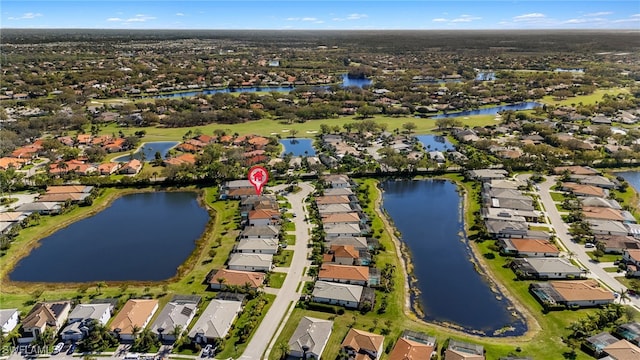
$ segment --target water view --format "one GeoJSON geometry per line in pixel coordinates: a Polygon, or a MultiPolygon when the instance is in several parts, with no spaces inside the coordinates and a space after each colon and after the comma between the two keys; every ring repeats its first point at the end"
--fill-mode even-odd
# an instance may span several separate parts
{"type": "MultiPolygon", "coordinates": [[[[620,176],[626,180],[636,191],[636,192],[640,194],[640,171],[628,171],[624,172],[620,172],[614,174],[617,176],[620,176]]],[[[636,204],[636,205],[640,206],[640,203],[636,204]]]]}
{"type": "Polygon", "coordinates": [[[473,256],[464,232],[461,209],[461,200],[453,183],[440,180],[387,180],[381,184],[383,191],[383,207],[388,213],[402,235],[402,239],[410,249],[420,293],[411,300],[420,300],[426,320],[454,324],[463,328],[467,331],[480,331],[487,335],[498,335],[493,333],[507,327],[514,327],[509,331],[499,332],[499,335],[518,335],[526,332],[526,325],[521,317],[508,308],[512,305],[499,294],[492,292],[489,283],[476,272],[473,263],[469,260],[473,256]]]}
{"type": "Polygon", "coordinates": [[[198,204],[196,192],[154,192],[128,195],[116,199],[111,206],[93,216],[74,223],[41,240],[40,245],[18,263],[9,276],[12,281],[48,282],[125,281],[129,280],[148,281],[157,281],[167,279],[175,275],[178,266],[184,262],[195,248],[195,241],[200,238],[209,219],[208,212],[198,204]]]}
{"type": "Polygon", "coordinates": [[[124,155],[113,159],[114,162],[129,162],[132,158],[145,161],[154,160],[156,152],[160,152],[162,158],[165,158],[170,149],[174,147],[180,143],[178,142],[172,141],[170,142],[151,142],[143,143],[133,154],[133,156],[129,155],[124,155]]]}
{"type": "Polygon", "coordinates": [[[293,139],[283,139],[279,141],[284,147],[283,155],[291,153],[294,156],[315,156],[316,154],[315,150],[313,147],[313,140],[304,138],[297,138],[293,139]]]}
{"type": "Polygon", "coordinates": [[[450,150],[456,147],[446,139],[446,137],[434,135],[416,135],[416,137],[420,143],[424,146],[427,151],[445,151],[450,150]]]}
{"type": "Polygon", "coordinates": [[[495,72],[478,72],[476,76],[475,80],[482,81],[495,81],[497,78],[495,72]]]}
{"type": "Polygon", "coordinates": [[[464,111],[452,113],[439,114],[431,117],[432,118],[440,118],[459,117],[463,116],[486,115],[495,115],[502,111],[513,110],[513,111],[526,110],[530,110],[543,105],[536,102],[521,102],[521,103],[496,106],[473,110],[464,111]]]}
{"type": "Polygon", "coordinates": [[[370,86],[373,82],[371,79],[365,78],[352,78],[347,75],[349,74],[343,74],[342,77],[343,83],[342,81],[342,86],[345,87],[349,87],[353,86],[361,88],[366,86],[370,86]]]}

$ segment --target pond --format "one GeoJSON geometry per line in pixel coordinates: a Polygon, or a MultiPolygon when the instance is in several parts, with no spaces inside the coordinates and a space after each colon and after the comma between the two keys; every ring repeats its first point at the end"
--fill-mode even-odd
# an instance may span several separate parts
{"type": "Polygon", "coordinates": [[[475,80],[480,81],[495,81],[497,78],[495,72],[478,72],[476,76],[475,80]]]}
{"type": "Polygon", "coordinates": [[[452,113],[448,113],[435,115],[430,118],[441,118],[460,117],[464,116],[485,115],[495,115],[502,111],[513,110],[513,111],[526,110],[534,109],[534,108],[543,106],[542,104],[535,102],[522,102],[520,103],[512,104],[496,106],[473,110],[464,111],[452,113]]]}
{"type": "MultiPolygon", "coordinates": [[[[171,141],[173,142],[151,142],[143,143],[133,154],[133,158],[143,161],[143,153],[144,155],[144,160],[147,161],[154,160],[156,152],[160,152],[163,159],[165,158],[169,150],[179,144],[179,142],[171,141]]],[[[124,155],[113,159],[112,161],[117,162],[129,162],[132,158],[130,155],[124,155]]]]}
{"type": "Polygon", "coordinates": [[[357,78],[349,77],[348,74],[343,74],[342,77],[343,82],[342,85],[344,87],[351,87],[353,86],[361,88],[366,86],[370,86],[373,82],[371,79],[365,78],[357,78]]]}
{"type": "Polygon", "coordinates": [[[417,302],[422,306],[425,320],[446,324],[452,324],[469,332],[480,333],[487,336],[510,336],[523,334],[527,328],[521,315],[514,311],[511,304],[499,292],[494,293],[489,282],[475,270],[474,263],[469,259],[475,260],[464,231],[462,212],[461,199],[457,192],[456,185],[448,181],[438,180],[388,180],[381,183],[383,191],[383,207],[390,216],[404,241],[410,250],[419,294],[411,296],[414,310],[417,302]],[[500,331],[509,327],[509,331],[500,331]]]}
{"type": "Polygon", "coordinates": [[[415,135],[418,140],[424,147],[428,151],[445,151],[455,149],[455,146],[446,139],[446,137],[434,135],[415,135]]]}
{"type": "Polygon", "coordinates": [[[294,139],[283,139],[278,141],[283,145],[284,149],[282,154],[284,155],[290,153],[294,156],[315,156],[316,154],[315,150],[313,147],[313,140],[304,138],[296,138],[294,139]]]}
{"type": "Polygon", "coordinates": [[[184,262],[195,248],[195,242],[201,237],[209,220],[209,213],[199,205],[196,192],[152,192],[127,195],[118,198],[106,209],[88,218],[83,219],[68,226],[41,240],[38,247],[33,249],[28,256],[20,260],[8,277],[14,281],[39,282],[83,282],[106,281],[158,281],[170,278],[176,274],[178,266],[184,262]]]}
{"type": "MultiPolygon", "coordinates": [[[[624,172],[619,172],[615,173],[616,176],[620,176],[626,180],[635,190],[638,193],[640,193],[640,171],[628,171],[624,172]]],[[[639,202],[636,206],[640,206],[639,202]]]]}

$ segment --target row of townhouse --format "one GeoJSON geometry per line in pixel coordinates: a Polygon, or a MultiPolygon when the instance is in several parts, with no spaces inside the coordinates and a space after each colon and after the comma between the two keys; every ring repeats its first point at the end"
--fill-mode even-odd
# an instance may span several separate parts
{"type": "Polygon", "coordinates": [[[494,169],[470,170],[469,176],[482,182],[482,203],[483,207],[481,211],[488,233],[496,239],[503,255],[514,256],[509,265],[518,277],[524,279],[549,280],[545,282],[537,282],[530,285],[530,293],[545,306],[553,308],[597,306],[614,302],[614,294],[594,280],[586,280],[587,271],[577,266],[567,259],[559,257],[560,251],[552,242],[547,231],[532,230],[530,226],[537,226],[544,221],[543,213],[537,210],[533,198],[525,192],[529,185],[525,182],[507,178],[507,174],[504,170],[494,169]]]}
{"type": "Polygon", "coordinates": [[[116,315],[112,317],[117,300],[113,299],[96,299],[87,304],[79,304],[72,308],[72,303],[68,301],[41,302],[36,304],[25,317],[20,320],[18,309],[8,309],[0,310],[0,320],[4,332],[10,332],[20,326],[20,337],[17,341],[22,344],[30,343],[49,328],[59,335],[62,341],[77,342],[87,337],[95,323],[105,326],[121,341],[134,341],[136,332],[147,327],[164,343],[171,343],[184,333],[188,333],[189,338],[194,342],[207,343],[226,336],[243,305],[242,299],[226,300],[216,298],[211,300],[193,326],[189,329],[202,303],[200,296],[176,295],[169,301],[151,322],[159,308],[159,302],[155,299],[129,299],[116,315]]]}

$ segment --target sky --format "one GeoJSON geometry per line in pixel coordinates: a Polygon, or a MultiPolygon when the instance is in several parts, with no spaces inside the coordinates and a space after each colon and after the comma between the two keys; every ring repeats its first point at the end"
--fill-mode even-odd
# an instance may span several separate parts
{"type": "Polygon", "coordinates": [[[486,29],[621,29],[640,30],[640,0],[535,0],[523,1],[503,0],[449,1],[427,0],[399,1],[385,0],[289,0],[282,1],[254,0],[133,0],[129,1],[107,0],[74,0],[68,1],[46,0],[0,0],[0,28],[85,28],[108,29],[206,29],[341,30],[360,30],[375,29],[384,30],[407,29],[457,30],[486,29]]]}

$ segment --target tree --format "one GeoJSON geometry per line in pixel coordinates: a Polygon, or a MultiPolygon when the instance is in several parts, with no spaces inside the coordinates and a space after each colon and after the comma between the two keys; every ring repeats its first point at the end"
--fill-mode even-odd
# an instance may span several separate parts
{"type": "Polygon", "coordinates": [[[295,137],[298,132],[299,131],[295,129],[291,129],[289,132],[291,136],[291,137],[295,138],[295,137]]]}
{"type": "Polygon", "coordinates": [[[285,341],[283,341],[278,344],[279,355],[280,353],[279,359],[283,360],[286,359],[290,350],[290,348],[287,342],[285,341]]]}
{"type": "Polygon", "coordinates": [[[107,286],[105,282],[103,281],[96,283],[96,291],[98,294],[102,294],[101,289],[107,286]]]}
{"type": "Polygon", "coordinates": [[[408,123],[403,123],[402,126],[410,135],[417,127],[416,124],[412,122],[406,122],[408,123]]]}
{"type": "Polygon", "coordinates": [[[145,353],[150,351],[154,347],[158,347],[160,344],[158,337],[152,332],[150,328],[145,328],[140,332],[138,336],[134,336],[134,343],[132,346],[132,350],[137,352],[141,352],[145,353]]]}

